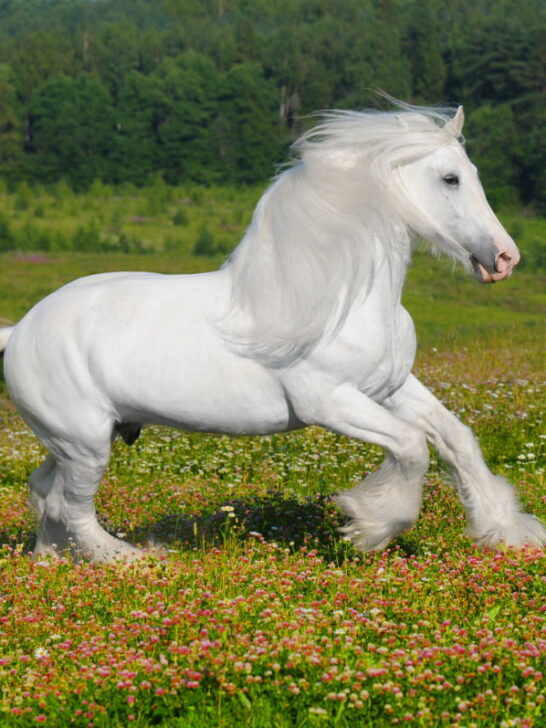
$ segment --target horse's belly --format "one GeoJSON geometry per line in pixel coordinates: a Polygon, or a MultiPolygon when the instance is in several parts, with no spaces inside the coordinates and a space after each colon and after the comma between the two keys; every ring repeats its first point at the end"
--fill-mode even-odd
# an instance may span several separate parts
{"type": "Polygon", "coordinates": [[[219,373],[216,377],[190,376],[184,381],[176,378],[171,381],[171,391],[167,392],[162,382],[148,382],[145,398],[135,397],[135,391],[127,398],[122,392],[116,395],[116,408],[124,420],[168,425],[187,430],[233,434],[264,434],[288,430],[299,425],[291,419],[289,407],[282,393],[269,378],[253,376],[249,373],[241,372],[241,376],[230,382],[228,377],[219,373]]]}
{"type": "Polygon", "coordinates": [[[183,339],[166,341],[156,340],[154,349],[126,357],[120,356],[114,369],[110,358],[99,354],[92,367],[101,390],[105,391],[122,420],[164,424],[190,430],[239,434],[259,434],[285,430],[298,425],[291,420],[290,411],[281,385],[272,373],[253,361],[235,356],[216,335],[203,327],[197,332],[188,331],[183,339]]]}

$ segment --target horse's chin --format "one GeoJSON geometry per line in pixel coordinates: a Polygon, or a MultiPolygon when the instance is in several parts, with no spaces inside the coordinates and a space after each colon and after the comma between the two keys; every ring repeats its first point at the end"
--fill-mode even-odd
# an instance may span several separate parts
{"type": "Polygon", "coordinates": [[[472,255],[470,259],[472,266],[474,275],[477,280],[482,283],[489,284],[506,279],[512,274],[512,267],[508,267],[502,271],[491,273],[472,255]]]}
{"type": "Polygon", "coordinates": [[[471,256],[470,259],[472,266],[474,275],[477,280],[482,283],[492,283],[493,281],[492,275],[488,272],[482,264],[473,256],[471,256]]]}

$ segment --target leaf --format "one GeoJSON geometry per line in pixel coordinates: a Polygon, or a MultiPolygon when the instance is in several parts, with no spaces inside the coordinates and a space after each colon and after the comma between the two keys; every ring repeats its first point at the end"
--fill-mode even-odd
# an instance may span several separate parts
{"type": "Polygon", "coordinates": [[[241,693],[237,693],[238,698],[242,705],[245,709],[250,711],[252,707],[251,703],[249,699],[245,693],[239,692],[241,693]]]}
{"type": "Polygon", "coordinates": [[[491,608],[487,613],[488,618],[492,620],[494,620],[501,608],[501,607],[500,603],[491,608]]]}

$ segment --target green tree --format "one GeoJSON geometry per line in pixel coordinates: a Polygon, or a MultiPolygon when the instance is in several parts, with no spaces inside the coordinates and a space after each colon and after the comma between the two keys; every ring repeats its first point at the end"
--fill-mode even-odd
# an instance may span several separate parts
{"type": "Polygon", "coordinates": [[[0,65],[0,177],[12,178],[21,174],[23,158],[23,128],[11,70],[6,65],[0,65]]]}
{"type": "Polygon", "coordinates": [[[34,93],[50,76],[60,73],[72,74],[78,71],[78,67],[68,34],[58,30],[47,30],[40,29],[23,34],[11,41],[9,50],[10,62],[16,81],[19,97],[25,105],[29,104],[34,93]]]}
{"type": "Polygon", "coordinates": [[[31,142],[34,155],[30,166],[33,176],[44,181],[51,181],[64,177],[78,188],[86,187],[95,179],[109,180],[110,174],[110,156],[113,144],[114,122],[112,103],[104,86],[90,74],[84,73],[74,79],[61,74],[51,77],[34,95],[31,107],[31,142]]]}
{"type": "Polygon", "coordinates": [[[216,162],[212,153],[213,145],[212,126],[217,113],[217,99],[218,79],[216,70],[210,60],[205,56],[192,50],[179,56],[176,60],[170,59],[163,62],[154,78],[161,93],[157,126],[158,160],[166,181],[174,185],[185,180],[209,182],[217,178],[216,162]]]}
{"type": "Polygon", "coordinates": [[[509,24],[503,16],[495,15],[488,18],[487,22],[470,27],[466,35],[460,36],[455,47],[451,72],[453,89],[461,98],[474,104],[487,103],[496,104],[517,99],[528,94],[545,93],[546,86],[546,16],[542,20],[526,12],[525,5],[521,6],[522,17],[518,16],[509,24]]]}
{"type": "Polygon", "coordinates": [[[218,106],[219,112],[215,125],[214,147],[222,167],[223,177],[245,183],[251,183],[269,177],[274,171],[274,165],[280,161],[281,151],[282,129],[277,118],[277,94],[273,83],[268,83],[264,80],[262,70],[256,63],[247,62],[231,68],[222,80],[218,106]]]}
{"type": "Polygon", "coordinates": [[[306,74],[302,44],[302,30],[295,27],[286,27],[271,33],[264,40],[261,54],[265,75],[273,80],[277,89],[277,99],[276,104],[278,118],[289,128],[293,127],[301,108],[300,92],[306,79],[306,74]]]}
{"type": "Polygon", "coordinates": [[[514,121],[517,131],[517,139],[519,155],[518,164],[518,185],[522,199],[527,204],[534,204],[541,215],[546,215],[546,135],[544,131],[544,124],[546,117],[546,93],[536,93],[522,97],[512,104],[514,111],[514,121]]]}
{"type": "Polygon", "coordinates": [[[108,89],[112,98],[116,99],[123,85],[125,76],[133,70],[138,70],[140,58],[139,51],[138,34],[133,22],[127,21],[109,24],[92,43],[92,60],[90,60],[91,69],[97,73],[108,89]]]}
{"type": "Polygon", "coordinates": [[[115,114],[116,138],[113,153],[112,178],[115,182],[129,181],[139,185],[145,182],[153,172],[160,168],[160,150],[158,142],[158,130],[164,115],[166,103],[156,78],[152,76],[147,76],[136,71],[132,71],[125,76],[123,88],[119,92],[115,114]]]}
{"type": "Polygon", "coordinates": [[[517,203],[517,188],[518,134],[514,115],[510,105],[504,104],[497,107],[485,105],[470,114],[466,128],[469,140],[469,153],[479,169],[489,201],[495,207],[517,203]]]}
{"type": "Polygon", "coordinates": [[[397,98],[406,99],[411,95],[411,69],[403,53],[402,40],[402,29],[396,0],[379,0],[372,21],[362,24],[347,51],[347,72],[349,76],[351,90],[341,105],[347,108],[359,108],[370,104],[372,90],[382,90],[397,98]]]}
{"type": "Polygon", "coordinates": [[[405,41],[406,49],[406,55],[410,63],[412,77],[413,97],[415,101],[428,103],[432,102],[436,103],[442,100],[447,73],[445,64],[439,44],[438,21],[436,17],[430,0],[415,0],[412,11],[405,41]]]}
{"type": "Polygon", "coordinates": [[[6,0],[0,3],[0,173],[10,179],[64,179],[81,187],[94,178],[139,184],[160,173],[169,184],[186,179],[199,182],[248,181],[268,176],[284,141],[299,134],[310,111],[332,107],[355,108],[377,103],[372,90],[378,88],[404,100],[428,103],[463,102],[469,115],[483,105],[494,109],[510,103],[519,137],[508,188],[516,186],[523,202],[544,206],[544,98],[546,94],[546,10],[543,0],[394,0],[103,0],[6,0]]]}

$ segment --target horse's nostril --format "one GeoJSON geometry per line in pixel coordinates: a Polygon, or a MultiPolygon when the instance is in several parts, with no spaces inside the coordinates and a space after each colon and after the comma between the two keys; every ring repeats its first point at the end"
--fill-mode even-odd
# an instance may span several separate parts
{"type": "Polygon", "coordinates": [[[507,252],[503,252],[498,255],[496,262],[496,268],[497,272],[501,273],[505,272],[511,266],[512,258],[507,252]]]}

